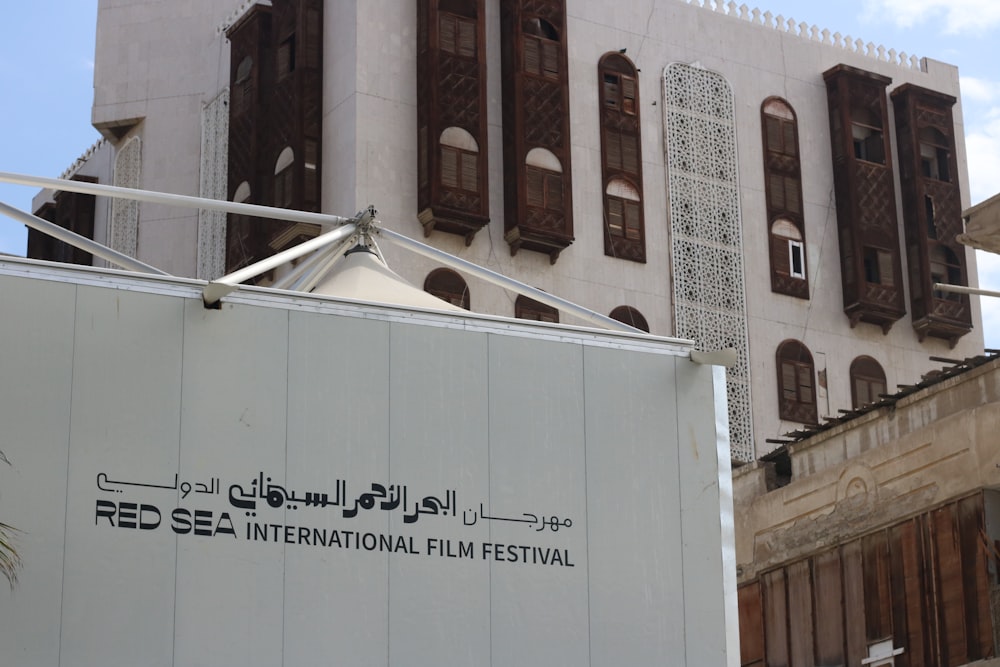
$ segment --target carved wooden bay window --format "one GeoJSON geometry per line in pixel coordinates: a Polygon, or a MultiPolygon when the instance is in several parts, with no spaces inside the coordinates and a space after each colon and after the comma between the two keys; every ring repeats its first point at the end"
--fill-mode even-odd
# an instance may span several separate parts
{"type": "Polygon", "coordinates": [[[464,236],[468,246],[476,233],[489,222],[487,154],[485,15],[485,0],[418,0],[417,32],[418,216],[427,237],[435,230],[464,236]]]}
{"type": "MultiPolygon", "coordinates": [[[[231,50],[228,177],[230,198],[235,201],[248,200],[252,191],[254,203],[311,211],[320,211],[322,119],[322,0],[275,0],[269,5],[254,4],[226,33],[231,50]]],[[[319,233],[319,225],[284,222],[228,215],[226,272],[258,261],[319,233]]]]}
{"type": "Polygon", "coordinates": [[[514,255],[521,248],[547,253],[554,264],[559,255],[573,240],[569,128],[569,103],[566,48],[566,13],[564,0],[504,0],[501,4],[501,58],[502,68],[504,161],[505,237],[514,255]]]}
{"type": "Polygon", "coordinates": [[[839,65],[824,73],[829,105],[844,307],[852,327],[861,322],[876,324],[886,333],[905,311],[891,155],[888,146],[886,88],[892,79],[845,65],[839,65]]]}
{"type": "Polygon", "coordinates": [[[809,299],[808,275],[806,267],[805,234],[801,177],[796,116],[790,105],[784,100],[772,97],[764,101],[761,110],[764,156],[764,171],[767,218],[770,238],[769,249],[772,291],[804,299],[809,299]]]}
{"type": "Polygon", "coordinates": [[[961,197],[956,158],[952,109],[957,98],[906,83],[891,94],[895,112],[896,136],[899,159],[911,310],[913,326],[922,341],[926,335],[947,339],[952,345],[973,328],[969,296],[933,290],[934,282],[968,286],[965,246],[956,241],[956,235],[962,232],[961,197]]]}
{"type": "MultiPolygon", "coordinates": [[[[86,238],[93,240],[95,231],[95,215],[96,197],[92,195],[63,191],[55,192],[54,202],[44,204],[35,215],[86,238]]],[[[37,230],[28,228],[26,256],[32,259],[83,265],[93,265],[92,254],[63,242],[37,230]]],[[[96,184],[97,178],[76,175],[71,180],[96,184]]]]}
{"type": "Polygon", "coordinates": [[[644,215],[642,197],[641,145],[638,97],[638,73],[633,63],[621,53],[606,53],[598,63],[599,107],[601,131],[602,169],[604,189],[604,241],[606,255],[645,263],[644,215]]]}
{"type": "Polygon", "coordinates": [[[776,352],[779,410],[780,419],[807,424],[817,424],[818,420],[814,363],[811,354],[805,345],[796,340],[787,340],[780,344],[776,352]]]}

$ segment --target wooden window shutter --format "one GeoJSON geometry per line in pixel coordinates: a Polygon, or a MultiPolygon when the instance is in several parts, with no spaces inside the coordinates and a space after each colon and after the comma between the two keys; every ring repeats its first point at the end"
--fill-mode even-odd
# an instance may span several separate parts
{"type": "Polygon", "coordinates": [[[453,148],[441,146],[441,184],[446,187],[453,188],[459,187],[458,158],[459,160],[458,152],[453,148]]]}
{"type": "Polygon", "coordinates": [[[461,155],[462,168],[461,181],[461,189],[471,192],[478,192],[478,155],[474,153],[464,152],[461,155]]]}
{"type": "Polygon", "coordinates": [[[641,241],[640,208],[639,202],[625,201],[625,213],[624,217],[625,225],[625,237],[630,240],[641,241]]]}
{"type": "Polygon", "coordinates": [[[782,384],[781,388],[783,397],[788,400],[797,400],[797,366],[792,362],[784,360],[781,364],[781,380],[782,384]]]}
{"type": "Polygon", "coordinates": [[[769,196],[771,208],[776,211],[786,211],[785,184],[785,178],[780,173],[772,172],[768,173],[769,185],[769,196]]]}
{"type": "Polygon", "coordinates": [[[550,173],[546,175],[545,185],[546,189],[545,193],[546,199],[546,208],[553,210],[561,210],[563,206],[562,188],[563,184],[561,174],[550,173]]]}
{"type": "Polygon", "coordinates": [[[632,115],[636,113],[635,101],[636,95],[636,82],[634,78],[627,76],[621,76],[622,94],[622,110],[626,113],[632,115]]]}
{"type": "Polygon", "coordinates": [[[526,169],[526,202],[528,206],[537,207],[541,207],[545,204],[544,195],[544,173],[539,169],[530,167],[526,169]]]}
{"type": "Polygon", "coordinates": [[[809,403],[813,403],[813,370],[811,366],[801,365],[798,368],[798,380],[799,398],[800,402],[809,403]]]}
{"type": "Polygon", "coordinates": [[[533,74],[541,74],[541,69],[540,62],[541,56],[539,52],[540,46],[538,39],[526,37],[524,40],[524,68],[525,72],[533,74]]]}
{"type": "Polygon", "coordinates": [[[771,238],[772,248],[772,262],[773,270],[783,275],[790,275],[791,272],[788,240],[776,234],[772,234],[771,238]]]}
{"type": "Polygon", "coordinates": [[[608,196],[606,199],[607,205],[608,225],[610,233],[616,236],[624,236],[624,220],[623,201],[616,197],[608,196]]]}
{"type": "Polygon", "coordinates": [[[545,41],[540,43],[542,59],[541,57],[542,73],[549,78],[557,78],[559,74],[559,51],[558,44],[551,42],[545,41]]]}
{"type": "Polygon", "coordinates": [[[783,180],[784,190],[784,197],[786,210],[791,213],[802,214],[802,208],[800,198],[800,186],[798,178],[785,176],[783,180]]]}
{"type": "Polygon", "coordinates": [[[476,23],[467,19],[457,19],[458,35],[457,54],[464,57],[472,58],[476,58],[476,23]]]}
{"type": "Polygon", "coordinates": [[[895,285],[894,284],[893,258],[891,253],[880,249],[877,253],[878,257],[878,264],[880,284],[890,287],[895,285]]]}
{"type": "Polygon", "coordinates": [[[456,42],[456,18],[447,14],[441,14],[439,21],[439,39],[440,49],[445,52],[454,54],[457,53],[456,42]]]}
{"type": "Polygon", "coordinates": [[[605,158],[608,169],[618,170],[622,170],[622,153],[621,136],[618,131],[609,128],[605,128],[605,158]]]}
{"type": "Polygon", "coordinates": [[[603,105],[608,108],[615,109],[619,109],[620,92],[619,79],[619,75],[612,73],[605,73],[603,76],[603,105]]]}
{"type": "Polygon", "coordinates": [[[789,156],[796,156],[797,154],[795,138],[795,126],[793,122],[789,121],[783,121],[781,124],[782,135],[783,139],[783,153],[789,156]]]}
{"type": "Polygon", "coordinates": [[[635,174],[639,172],[637,137],[630,135],[624,133],[621,137],[621,168],[628,173],[635,174]]]}
{"type": "Polygon", "coordinates": [[[782,148],[782,124],[780,119],[772,116],[765,116],[765,130],[767,150],[771,152],[778,153],[783,152],[782,148]]]}

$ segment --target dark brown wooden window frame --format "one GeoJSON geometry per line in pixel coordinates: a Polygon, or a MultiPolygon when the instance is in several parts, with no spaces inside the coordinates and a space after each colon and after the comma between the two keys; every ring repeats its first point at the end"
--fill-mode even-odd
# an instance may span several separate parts
{"type": "Polygon", "coordinates": [[[802,342],[792,339],[787,339],[778,346],[775,356],[776,360],[779,417],[784,420],[807,424],[818,424],[817,384],[813,358],[808,348],[802,342]]]}
{"type": "Polygon", "coordinates": [[[780,97],[770,96],[760,106],[766,215],[768,230],[772,292],[803,299],[809,299],[809,290],[800,153],[796,113],[788,101],[780,97]],[[797,238],[775,232],[775,227],[782,223],[789,225],[795,229],[797,238]],[[794,270],[795,256],[800,261],[799,271],[794,270]]]}
{"type": "Polygon", "coordinates": [[[471,298],[467,283],[459,273],[447,268],[439,268],[430,272],[425,279],[423,290],[453,305],[469,310],[471,305],[471,298]]]}
{"type": "Polygon", "coordinates": [[[858,409],[881,400],[880,395],[886,393],[887,387],[885,372],[880,364],[873,358],[866,355],[855,357],[850,366],[849,373],[851,388],[852,408],[858,409]]]}
{"type": "Polygon", "coordinates": [[[606,256],[640,262],[646,261],[644,217],[644,202],[642,181],[641,125],[639,114],[638,70],[632,61],[619,52],[608,52],[599,59],[597,71],[600,99],[598,104],[601,132],[603,223],[606,256]],[[633,195],[626,198],[621,193],[633,195]]]}
{"type": "Polygon", "coordinates": [[[554,323],[559,323],[559,311],[556,309],[532,299],[523,295],[519,295],[515,301],[515,317],[521,319],[554,323]]]}
{"type": "Polygon", "coordinates": [[[631,306],[624,305],[614,308],[609,315],[610,318],[628,325],[645,332],[649,334],[650,330],[647,320],[640,311],[631,306]]]}

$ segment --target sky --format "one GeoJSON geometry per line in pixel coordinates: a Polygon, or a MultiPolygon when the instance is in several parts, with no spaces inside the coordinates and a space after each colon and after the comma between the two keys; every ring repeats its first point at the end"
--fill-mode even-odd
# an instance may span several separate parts
{"type": "MultiPolygon", "coordinates": [[[[36,0],[11,3],[5,9],[5,37],[0,42],[0,140],[0,170],[56,178],[100,137],[90,124],[90,109],[93,97],[93,62],[98,0],[36,0]]],[[[745,4],[816,26],[919,57],[926,57],[959,66],[972,205],[1000,192],[1000,34],[1000,0],[842,0],[835,2],[792,0],[761,0],[745,4]]],[[[25,254],[26,232],[22,225],[0,217],[0,253],[25,254]]],[[[986,347],[1000,349],[1000,298],[982,298],[986,347]]],[[[980,287],[1000,291],[1000,255],[978,252],[980,287]]],[[[0,184],[0,200],[29,213],[35,189],[0,184]]]]}

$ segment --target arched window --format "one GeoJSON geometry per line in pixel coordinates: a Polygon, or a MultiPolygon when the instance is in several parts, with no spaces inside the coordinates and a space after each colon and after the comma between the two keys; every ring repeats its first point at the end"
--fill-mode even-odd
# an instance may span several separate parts
{"type": "Polygon", "coordinates": [[[473,136],[466,130],[456,127],[448,127],[442,133],[439,141],[441,154],[441,183],[443,187],[472,193],[477,193],[479,189],[479,152],[478,145],[473,136]]]}
{"type": "Polygon", "coordinates": [[[880,400],[880,396],[886,393],[886,377],[883,369],[876,360],[868,356],[859,356],[852,361],[850,368],[852,407],[858,409],[880,400]]]}
{"type": "Polygon", "coordinates": [[[515,302],[515,317],[522,319],[533,320],[546,322],[559,323],[559,318],[558,310],[522,295],[519,295],[515,302]]]}
{"type": "Polygon", "coordinates": [[[650,330],[647,322],[643,315],[636,309],[629,306],[618,306],[609,315],[609,317],[620,322],[624,323],[648,333],[650,330]]]}
{"type": "Polygon", "coordinates": [[[525,19],[523,29],[523,66],[525,72],[531,74],[551,79],[559,79],[559,57],[560,49],[558,32],[553,24],[545,19],[533,16],[525,19]]]}
{"type": "Polygon", "coordinates": [[[277,158],[274,170],[274,190],[273,205],[277,207],[291,207],[293,199],[293,173],[294,153],[291,147],[286,146],[281,152],[277,158]]]}
{"type": "Polygon", "coordinates": [[[786,340],[779,345],[776,355],[779,409],[780,419],[809,424],[818,424],[818,415],[815,388],[815,376],[813,360],[808,348],[797,340],[786,340]]]}
{"type": "Polygon", "coordinates": [[[771,254],[772,270],[780,276],[802,280],[806,280],[805,255],[802,234],[796,226],[787,219],[778,219],[771,226],[771,254]]]}
{"type": "Polygon", "coordinates": [[[769,252],[770,258],[772,291],[804,299],[809,297],[807,277],[801,177],[796,116],[790,105],[783,99],[772,97],[763,102],[761,110],[764,156],[764,170],[767,216],[771,240],[769,252]]]}
{"type": "Polygon", "coordinates": [[[642,197],[641,148],[639,110],[638,72],[632,62],[622,54],[615,52],[603,55],[598,66],[600,99],[599,106],[601,129],[602,171],[605,187],[604,202],[605,255],[645,262],[644,230],[642,197]]]}
{"type": "Polygon", "coordinates": [[[423,290],[453,305],[470,310],[470,294],[465,280],[456,272],[445,268],[439,268],[429,273],[425,280],[423,290]]]}
{"type": "Polygon", "coordinates": [[[561,211],[563,206],[562,187],[562,167],[558,158],[549,150],[542,148],[534,148],[526,155],[526,186],[527,206],[555,211],[561,211]]]}

